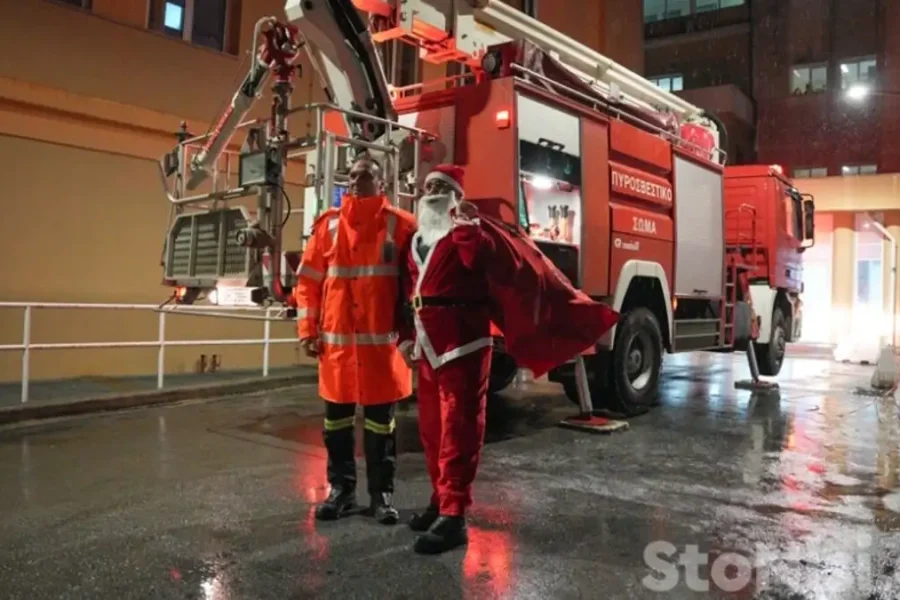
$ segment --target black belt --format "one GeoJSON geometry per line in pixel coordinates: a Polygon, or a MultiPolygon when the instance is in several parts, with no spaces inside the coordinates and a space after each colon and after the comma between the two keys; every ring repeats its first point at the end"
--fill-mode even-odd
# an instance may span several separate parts
{"type": "Polygon", "coordinates": [[[487,298],[461,298],[442,296],[424,296],[417,295],[412,298],[412,306],[414,310],[418,312],[424,307],[428,306],[443,307],[477,307],[487,305],[487,298]]]}

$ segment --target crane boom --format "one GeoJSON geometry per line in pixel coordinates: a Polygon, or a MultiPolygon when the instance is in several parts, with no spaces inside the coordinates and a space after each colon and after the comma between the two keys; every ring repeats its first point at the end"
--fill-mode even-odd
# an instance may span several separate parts
{"type": "MultiPolygon", "coordinates": [[[[367,27],[351,0],[286,0],[285,12],[290,23],[299,30],[306,43],[306,50],[314,68],[319,76],[329,102],[341,108],[372,115],[384,119],[393,120],[397,117],[393,109],[381,60],[367,27]]],[[[371,140],[379,138],[384,131],[373,123],[345,119],[345,123],[351,135],[371,140]]]]}
{"type": "Polygon", "coordinates": [[[432,62],[461,61],[477,67],[490,46],[516,40],[529,41],[548,53],[570,70],[604,94],[614,96],[638,108],[673,113],[683,120],[702,116],[702,109],[662,89],[611,59],[499,0],[353,0],[356,7],[371,14],[380,28],[374,35],[375,40],[403,39],[423,47],[423,59],[432,62]]]}

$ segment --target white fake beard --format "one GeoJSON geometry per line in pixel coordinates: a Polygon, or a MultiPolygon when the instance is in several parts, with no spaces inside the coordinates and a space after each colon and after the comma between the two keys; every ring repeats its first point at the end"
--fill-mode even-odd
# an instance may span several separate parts
{"type": "Polygon", "coordinates": [[[430,195],[424,196],[419,200],[417,213],[418,227],[422,241],[426,246],[430,246],[449,233],[452,227],[451,211],[457,204],[455,196],[451,194],[445,195],[430,195]]]}

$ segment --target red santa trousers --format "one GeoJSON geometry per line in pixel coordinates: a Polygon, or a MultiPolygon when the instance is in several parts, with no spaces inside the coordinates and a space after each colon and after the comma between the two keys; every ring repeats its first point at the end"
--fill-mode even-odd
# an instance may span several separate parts
{"type": "Polygon", "coordinates": [[[472,488],[481,454],[485,431],[485,416],[492,348],[487,347],[452,361],[435,369],[423,358],[419,363],[417,398],[420,436],[433,489],[431,503],[439,508],[440,514],[446,516],[463,516],[472,502],[472,488]]]}

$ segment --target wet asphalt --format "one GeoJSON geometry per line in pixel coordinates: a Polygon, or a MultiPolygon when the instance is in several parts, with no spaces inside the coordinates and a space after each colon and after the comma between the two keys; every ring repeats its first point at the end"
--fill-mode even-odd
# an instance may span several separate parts
{"type": "MultiPolygon", "coordinates": [[[[781,374],[781,396],[755,396],[732,385],[748,371],[739,358],[715,355],[672,357],[667,364],[661,406],[631,422],[630,431],[601,437],[554,427],[572,408],[553,384],[539,384],[507,394],[493,403],[467,548],[439,557],[418,557],[410,551],[414,535],[403,526],[384,527],[361,515],[322,525],[313,519],[313,507],[326,493],[320,432],[322,409],[310,388],[0,429],[0,598],[29,600],[158,598],[197,599],[526,599],[698,597],[789,599],[900,599],[900,412],[893,403],[853,392],[868,383],[872,369],[807,358],[790,358],[781,374]]],[[[399,412],[400,449],[397,502],[405,516],[428,501],[429,487],[417,439],[414,404],[399,412]]]]}

